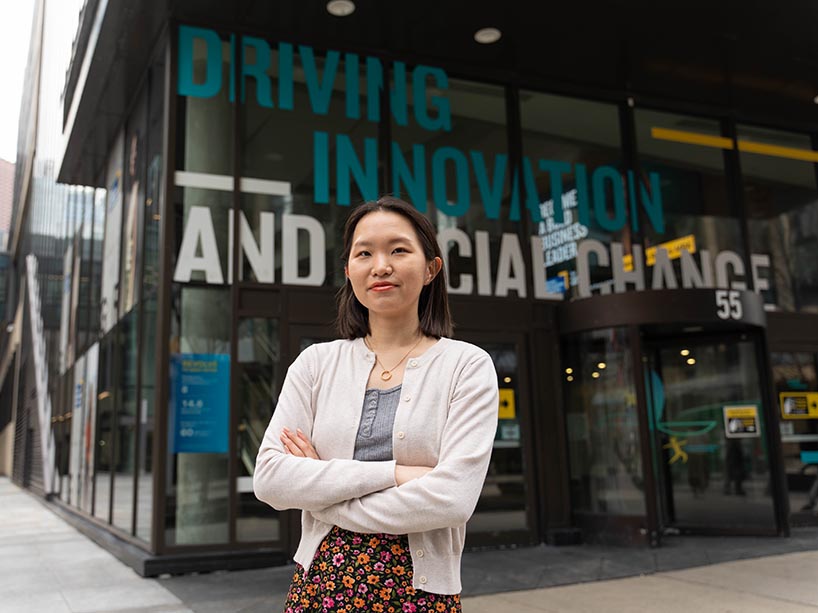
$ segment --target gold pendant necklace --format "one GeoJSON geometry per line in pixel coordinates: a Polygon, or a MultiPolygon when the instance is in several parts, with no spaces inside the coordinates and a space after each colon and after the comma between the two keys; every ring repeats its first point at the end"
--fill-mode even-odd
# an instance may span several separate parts
{"type": "Polygon", "coordinates": [[[386,369],[379,359],[377,353],[369,344],[365,337],[364,340],[365,345],[375,354],[377,364],[378,363],[383,370],[379,377],[384,381],[389,381],[392,377],[392,371],[394,371],[419,344],[424,337],[422,333],[419,339],[399,361],[397,364],[390,369],[386,369]]]}

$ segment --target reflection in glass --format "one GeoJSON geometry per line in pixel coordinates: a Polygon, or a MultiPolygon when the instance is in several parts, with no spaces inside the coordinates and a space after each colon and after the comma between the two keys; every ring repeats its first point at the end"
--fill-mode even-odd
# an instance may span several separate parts
{"type": "Polygon", "coordinates": [[[533,178],[542,220],[536,227],[536,234],[541,238],[548,293],[563,293],[572,298],[589,293],[609,292],[612,283],[611,267],[599,265],[596,256],[589,256],[583,267],[578,268],[577,251],[582,240],[594,239],[609,249],[612,242],[621,243],[624,256],[633,254],[629,220],[618,220],[625,211],[626,195],[622,186],[627,184],[621,151],[618,108],[614,105],[532,92],[520,92],[523,152],[533,178]],[[586,224],[582,223],[578,213],[582,199],[593,212],[586,224]],[[554,207],[555,197],[562,203],[563,217],[561,222],[554,207]],[[599,221],[600,216],[613,220],[604,222],[609,229],[599,221]],[[587,269],[587,277],[580,278],[577,273],[587,269]]]}
{"type": "Polygon", "coordinates": [[[813,148],[809,136],[739,125],[740,159],[752,252],[767,258],[760,275],[765,286],[761,288],[766,303],[782,310],[818,313],[818,259],[814,255],[818,250],[818,187],[815,163],[794,158],[789,155],[805,151],[811,153],[813,148]],[[741,151],[741,141],[755,145],[778,147],[785,154],[776,156],[741,151]]]}
{"type": "Polygon", "coordinates": [[[566,371],[564,381],[572,505],[574,511],[613,515],[643,515],[645,511],[644,478],[640,446],[633,367],[625,328],[613,328],[583,333],[572,337],[564,343],[562,363],[566,371]],[[606,364],[604,369],[599,368],[600,363],[606,364]]]}
{"type": "Polygon", "coordinates": [[[766,433],[759,386],[754,344],[748,341],[693,345],[664,342],[653,352],[645,373],[653,433],[654,456],[656,460],[661,502],[666,522],[672,525],[700,527],[772,527],[774,523],[769,467],[764,439],[766,433]],[[747,415],[747,433],[731,422],[741,415],[747,415]],[[690,349],[687,357],[680,354],[683,348],[690,349]]]}
{"type": "Polygon", "coordinates": [[[117,409],[114,452],[115,456],[115,468],[113,510],[113,524],[127,533],[132,533],[135,447],[136,423],[137,339],[138,335],[137,322],[137,311],[130,311],[117,325],[119,347],[117,353],[119,362],[117,387],[118,387],[117,409]]]}
{"type": "MultiPolygon", "coordinates": [[[[503,232],[515,236],[522,252],[526,247],[519,217],[511,222],[511,166],[509,161],[506,122],[505,89],[500,86],[449,78],[445,92],[432,87],[415,95],[413,82],[405,83],[406,113],[391,117],[392,150],[391,155],[392,169],[390,186],[394,194],[410,202],[432,220],[444,245],[444,249],[451,293],[526,297],[527,279],[522,270],[511,276],[505,270],[503,278],[516,277],[511,283],[497,283],[499,255],[503,232]],[[420,124],[416,117],[427,113],[433,117],[435,129],[420,124]],[[476,252],[486,250],[493,255],[485,258],[476,252]],[[423,101],[425,108],[415,107],[416,101],[423,101]],[[450,122],[450,130],[442,127],[450,122]]],[[[401,73],[395,73],[391,86],[402,92],[401,73]]],[[[507,241],[503,248],[510,249],[507,241]]]]}
{"type": "MultiPolygon", "coordinates": [[[[346,281],[338,259],[341,249],[339,232],[352,206],[368,198],[373,199],[384,192],[377,148],[378,122],[347,117],[345,104],[354,99],[349,91],[342,91],[342,79],[336,79],[337,88],[332,92],[326,114],[313,113],[303,71],[295,70],[291,109],[269,108],[258,103],[256,79],[245,79],[246,101],[240,108],[240,131],[243,150],[240,173],[242,177],[280,182],[277,193],[249,193],[243,190],[241,206],[256,243],[274,250],[274,258],[263,257],[275,268],[262,278],[250,265],[249,258],[244,256],[241,272],[243,280],[265,283],[341,286],[346,281]],[[292,226],[283,230],[284,224],[294,222],[290,215],[304,215],[318,221],[319,227],[297,230],[292,226]],[[273,236],[266,235],[261,218],[262,213],[275,213],[273,236]],[[369,187],[361,190],[352,169],[359,165],[362,169],[360,180],[369,187]],[[348,189],[342,186],[339,177],[349,178],[348,189]],[[320,173],[321,160],[326,157],[325,172],[320,173]],[[326,136],[327,148],[318,145],[326,136]],[[285,257],[295,257],[296,261],[284,261],[285,257]],[[285,271],[290,281],[284,281],[285,271]]],[[[279,51],[274,49],[266,69],[274,83],[278,79],[279,51]]],[[[360,108],[366,109],[367,81],[362,62],[359,86],[360,108]]],[[[246,62],[255,62],[255,47],[249,45],[245,48],[246,62]]],[[[324,58],[318,57],[319,66],[324,58]]]]}
{"type": "MultiPolygon", "coordinates": [[[[170,544],[199,544],[227,542],[229,537],[228,520],[229,494],[228,471],[228,453],[213,449],[227,447],[223,443],[228,437],[229,419],[207,424],[214,437],[206,439],[196,452],[176,453],[175,449],[181,434],[174,426],[182,408],[180,401],[168,407],[168,476],[165,519],[166,541],[170,544]]],[[[219,370],[202,373],[201,383],[207,386],[210,394],[219,396],[200,398],[214,413],[229,414],[229,383],[224,383],[225,376],[229,382],[229,373],[221,372],[225,359],[229,366],[231,309],[228,290],[175,285],[173,289],[169,349],[172,364],[195,354],[210,365],[216,364],[219,370]]],[[[171,396],[184,398],[187,391],[175,385],[182,382],[171,377],[171,396]]]]}
{"type": "Polygon", "coordinates": [[[721,126],[716,120],[638,109],[635,114],[639,166],[643,173],[656,172],[661,176],[661,194],[665,231],[661,234],[650,224],[645,225],[646,264],[649,287],[668,287],[675,280],[677,287],[682,287],[686,277],[681,274],[681,257],[679,245],[682,240],[703,279],[712,278],[717,284],[723,275],[725,288],[730,281],[746,282],[745,274],[736,274],[731,267],[715,266],[720,252],[728,250],[743,256],[740,220],[734,215],[727,193],[727,183],[724,170],[725,150],[717,147],[681,142],[677,138],[683,137],[716,139],[721,137],[721,126]],[[675,278],[664,279],[663,285],[657,286],[664,276],[651,274],[656,247],[664,247],[673,266],[675,278]],[[722,275],[721,268],[727,273],[722,275]]]}
{"type": "Polygon", "coordinates": [[[98,366],[98,387],[96,421],[96,448],[93,455],[95,460],[94,515],[106,522],[110,522],[111,480],[114,459],[113,455],[114,423],[114,401],[115,385],[114,376],[115,346],[114,341],[116,330],[109,333],[100,343],[98,366]]]}
{"type": "Polygon", "coordinates": [[[138,468],[136,536],[145,541],[150,540],[153,511],[153,459],[155,382],[156,330],[156,299],[152,297],[143,299],[141,316],[142,322],[141,384],[140,391],[138,457],[138,468]]]}
{"type": "Polygon", "coordinates": [[[526,504],[525,469],[522,452],[519,397],[519,372],[516,348],[514,344],[486,343],[477,343],[491,355],[498,377],[500,392],[500,401],[498,427],[494,442],[492,455],[485,483],[474,514],[468,524],[468,532],[499,532],[518,529],[527,529],[526,504]]]}
{"type": "Polygon", "coordinates": [[[796,394],[812,392],[818,392],[818,377],[816,373],[818,362],[818,354],[804,352],[780,352],[771,354],[771,361],[778,405],[777,410],[780,417],[779,425],[782,445],[782,452],[789,496],[789,503],[792,525],[818,525],[818,466],[805,461],[806,457],[802,454],[810,454],[818,451],[818,420],[803,418],[786,410],[783,400],[778,394],[785,393],[796,394]]]}
{"type": "Polygon", "coordinates": [[[278,382],[280,359],[278,319],[240,319],[238,327],[238,356],[241,396],[240,412],[237,436],[238,470],[237,488],[238,502],[236,525],[236,536],[238,541],[264,541],[280,539],[278,513],[266,504],[259,501],[254,494],[252,480],[256,458],[260,444],[270,420],[278,397],[278,382]]]}

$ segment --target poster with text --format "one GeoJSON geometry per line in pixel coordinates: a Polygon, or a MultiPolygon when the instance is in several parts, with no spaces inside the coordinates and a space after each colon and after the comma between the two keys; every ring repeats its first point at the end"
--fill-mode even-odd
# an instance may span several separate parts
{"type": "Polygon", "coordinates": [[[201,354],[185,353],[171,355],[171,396],[170,401],[171,423],[171,453],[228,453],[229,423],[230,354],[201,354]]]}

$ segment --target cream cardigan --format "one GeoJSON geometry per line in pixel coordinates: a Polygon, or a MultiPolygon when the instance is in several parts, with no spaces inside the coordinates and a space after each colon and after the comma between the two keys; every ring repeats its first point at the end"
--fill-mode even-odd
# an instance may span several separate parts
{"type": "Polygon", "coordinates": [[[290,366],[272,418],[259,449],[254,475],[255,496],[277,509],[302,508],[302,536],[294,560],[308,570],[319,545],[334,525],[354,532],[407,534],[414,570],[413,587],[434,593],[453,594],[461,592],[460,567],[466,523],[474,511],[487,471],[497,424],[498,402],[497,375],[489,355],[479,347],[443,337],[421,355],[407,361],[393,432],[393,461],[369,462],[352,460],[367,382],[376,358],[359,337],[308,346],[290,366]],[[321,460],[297,457],[284,453],[279,437],[283,427],[308,433],[321,460]],[[397,487],[394,474],[395,464],[435,467],[424,476],[397,487]]]}

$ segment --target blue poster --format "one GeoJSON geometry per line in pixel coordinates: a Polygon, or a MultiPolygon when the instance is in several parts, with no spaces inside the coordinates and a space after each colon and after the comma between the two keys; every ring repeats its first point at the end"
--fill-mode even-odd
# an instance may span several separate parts
{"type": "Polygon", "coordinates": [[[230,354],[172,354],[170,358],[171,382],[170,391],[171,453],[227,453],[229,437],[230,373],[230,354]]]}

